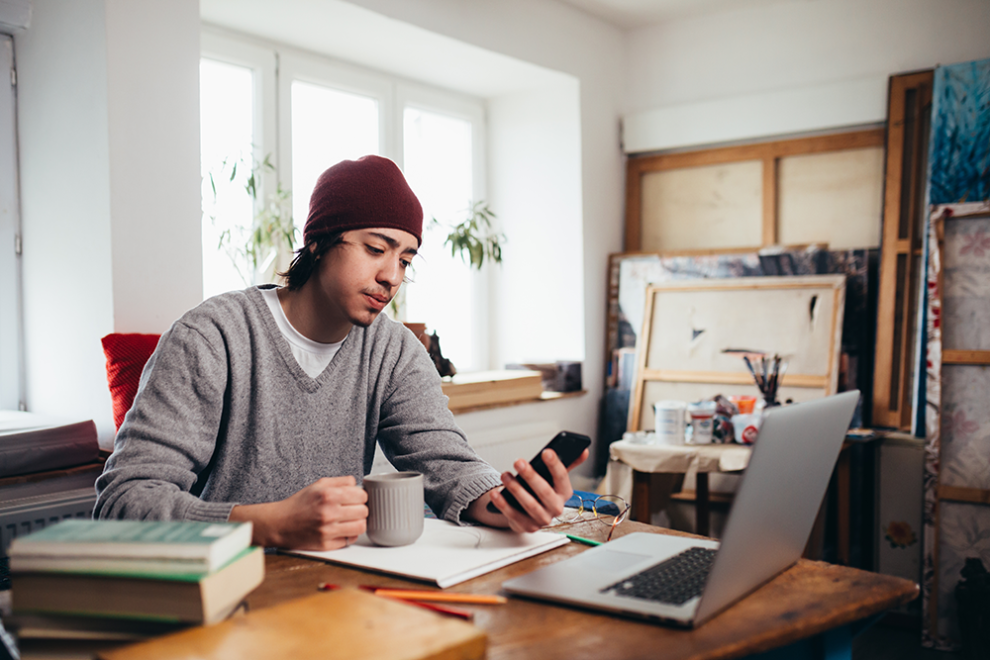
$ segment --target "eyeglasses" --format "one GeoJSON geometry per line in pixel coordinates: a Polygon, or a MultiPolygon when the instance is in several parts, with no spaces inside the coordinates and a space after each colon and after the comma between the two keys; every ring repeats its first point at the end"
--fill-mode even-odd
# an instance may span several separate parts
{"type": "Polygon", "coordinates": [[[617,526],[625,520],[630,509],[630,505],[620,497],[612,495],[602,495],[592,500],[581,499],[577,508],[573,512],[567,512],[556,518],[563,523],[569,524],[593,520],[610,526],[606,541],[610,541],[617,526]],[[585,515],[589,513],[593,516],[585,515]]]}

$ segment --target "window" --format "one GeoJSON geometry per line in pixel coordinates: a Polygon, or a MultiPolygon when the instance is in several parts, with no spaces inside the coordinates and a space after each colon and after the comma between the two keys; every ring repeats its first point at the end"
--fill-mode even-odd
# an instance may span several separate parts
{"type": "Polygon", "coordinates": [[[462,372],[486,368],[484,332],[486,325],[484,279],[458,257],[453,257],[444,242],[449,228],[463,221],[473,201],[478,199],[472,165],[474,152],[474,122],[469,118],[442,113],[406,104],[403,113],[403,145],[406,176],[422,202],[425,216],[423,241],[410,284],[406,286],[406,315],[409,320],[424,322],[439,335],[443,352],[462,372]]]}
{"type": "MultiPolygon", "coordinates": [[[[291,85],[292,191],[312,191],[319,176],[329,165],[347,159],[354,159],[369,154],[380,154],[379,133],[379,104],[375,98],[351,93],[301,81],[293,81],[291,85]]],[[[308,213],[309,193],[293,195],[293,216],[301,228],[308,213]]]]}
{"type": "MultiPolygon", "coordinates": [[[[201,86],[204,190],[204,296],[248,285],[236,278],[228,257],[216,249],[222,232],[252,225],[251,196],[236,193],[244,187],[240,175],[217,189],[217,205],[206,204],[214,198],[208,174],[226,159],[253,152],[254,163],[267,156],[278,169],[278,181],[292,192],[292,216],[300,231],[307,215],[310,195],[319,174],[336,162],[374,153],[388,157],[400,165],[424,206],[424,237],[409,283],[404,285],[398,311],[398,319],[424,323],[439,334],[444,353],[462,372],[488,368],[487,333],[487,278],[451,255],[444,243],[449,228],[465,219],[473,202],[483,199],[484,131],[482,101],[438,90],[327,59],[272,45],[269,56],[279,64],[266,72],[262,53],[251,54],[262,64],[252,64],[238,41],[204,33],[201,86]],[[265,123],[274,122],[277,107],[278,126],[265,128],[265,123]]],[[[262,204],[277,184],[271,176],[255,204],[262,204]]]]}
{"type": "Polygon", "coordinates": [[[202,198],[204,202],[203,235],[203,286],[204,298],[226,291],[245,287],[253,282],[253,274],[246,271],[247,263],[232,257],[230,249],[218,250],[222,234],[240,237],[250,230],[253,213],[252,199],[244,187],[247,172],[244,164],[250,165],[253,160],[253,117],[254,75],[250,68],[203,57],[200,66],[202,198]]]}
{"type": "MultiPolygon", "coordinates": [[[[21,286],[19,245],[20,237],[20,224],[16,138],[15,96],[13,86],[9,84],[0,84],[0,409],[24,409],[23,372],[21,286]]],[[[13,70],[13,43],[11,37],[0,34],[0,72],[13,70]]]]}

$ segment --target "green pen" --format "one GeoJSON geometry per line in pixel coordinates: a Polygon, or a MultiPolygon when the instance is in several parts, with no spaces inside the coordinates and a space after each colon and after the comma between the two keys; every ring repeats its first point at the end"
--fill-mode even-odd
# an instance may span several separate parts
{"type": "Polygon", "coordinates": [[[602,542],[570,534],[563,534],[568,538],[574,541],[588,545],[593,546],[597,546],[602,545],[602,542]]]}

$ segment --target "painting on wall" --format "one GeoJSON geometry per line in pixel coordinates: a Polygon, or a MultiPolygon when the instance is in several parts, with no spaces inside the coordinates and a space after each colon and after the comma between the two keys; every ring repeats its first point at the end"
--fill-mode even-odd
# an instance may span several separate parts
{"type": "Polygon", "coordinates": [[[939,67],[935,71],[929,165],[929,203],[933,205],[972,202],[990,199],[990,83],[990,59],[939,67]]]}

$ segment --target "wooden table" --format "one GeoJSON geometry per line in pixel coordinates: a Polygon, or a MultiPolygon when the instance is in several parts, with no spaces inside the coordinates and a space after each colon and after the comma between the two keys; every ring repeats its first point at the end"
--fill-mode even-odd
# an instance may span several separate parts
{"type": "Polygon", "coordinates": [[[747,465],[752,451],[750,446],[735,444],[679,445],[644,445],[622,440],[610,444],[610,458],[631,467],[633,472],[631,515],[634,520],[649,524],[653,509],[662,510],[680,489],[686,474],[690,471],[696,472],[694,498],[696,509],[695,532],[708,537],[710,528],[710,509],[709,472],[740,473],[747,465]]]}
{"type": "MultiPolygon", "coordinates": [[[[505,605],[458,605],[475,613],[474,623],[488,634],[490,659],[522,658],[588,660],[662,657],[668,660],[725,659],[743,657],[792,644],[797,658],[804,648],[839,648],[840,654],[850,648],[853,624],[915,599],[919,587],[909,580],[801,559],[797,564],[732,607],[695,630],[686,631],[514,597],[505,605]],[[807,639],[821,636],[826,646],[809,645],[807,639]]],[[[329,582],[345,585],[411,586],[408,581],[295,557],[268,555],[266,581],[247,599],[252,610],[315,593],[318,583],[329,582]]],[[[447,592],[499,594],[503,581],[589,549],[577,543],[572,543],[450,588],[447,592]]],[[[602,538],[605,526],[588,522],[569,526],[568,531],[588,538],[602,538]]],[[[616,531],[617,536],[636,531],[682,534],[634,522],[625,522],[616,531]]]]}

